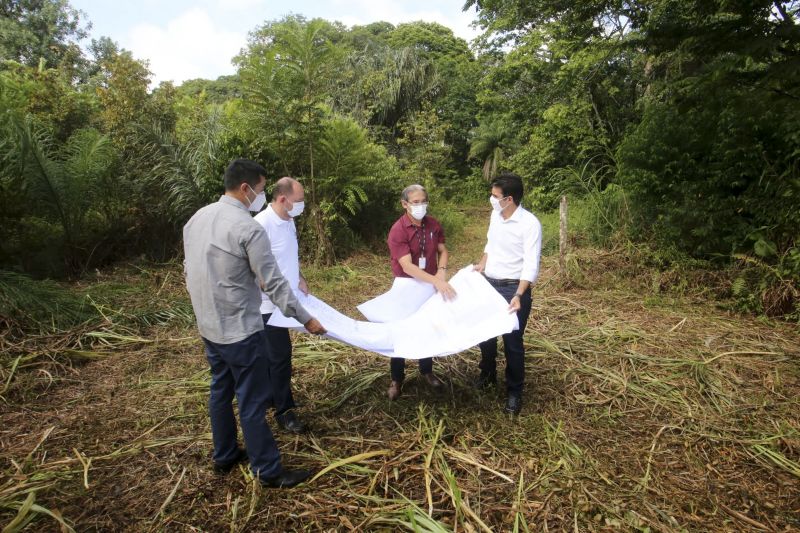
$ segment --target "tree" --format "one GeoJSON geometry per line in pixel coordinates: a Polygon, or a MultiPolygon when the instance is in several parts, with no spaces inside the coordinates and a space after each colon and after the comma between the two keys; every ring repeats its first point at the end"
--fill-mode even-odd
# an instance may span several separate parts
{"type": "Polygon", "coordinates": [[[482,172],[483,178],[488,181],[496,175],[505,159],[505,154],[509,152],[511,137],[508,125],[501,119],[496,117],[482,123],[472,133],[469,157],[483,161],[482,172]]]}
{"type": "Polygon", "coordinates": [[[451,29],[436,23],[418,21],[399,25],[395,29],[388,33],[386,39],[388,44],[394,48],[407,47],[413,49],[419,57],[432,63],[439,81],[436,93],[433,97],[434,106],[441,121],[445,128],[445,141],[452,147],[450,165],[452,169],[462,173],[466,171],[465,163],[468,156],[468,139],[470,130],[477,125],[478,104],[476,98],[478,80],[482,77],[483,69],[475,59],[466,42],[454,35],[451,29]]]}
{"type": "Polygon", "coordinates": [[[756,0],[747,2],[658,0],[644,3],[595,0],[567,5],[555,0],[469,0],[464,8],[477,7],[479,22],[486,31],[478,45],[493,60],[501,59],[485,79],[479,98],[484,116],[506,116],[519,135],[520,149],[510,157],[510,166],[554,196],[562,186],[563,167],[585,168],[587,173],[600,176],[600,188],[615,181],[623,185],[631,197],[637,238],[650,238],[699,256],[716,257],[736,251],[758,250],[760,255],[774,249],[773,257],[796,247],[798,188],[798,102],[800,42],[800,2],[756,0]],[[507,54],[501,46],[514,45],[507,54]]]}
{"type": "Polygon", "coordinates": [[[90,25],[81,26],[81,13],[70,6],[67,0],[0,0],[0,60],[12,60],[33,67],[41,64],[45,67],[54,68],[60,65],[71,68],[81,63],[82,57],[77,41],[86,37],[90,25]]]}
{"type": "Polygon", "coordinates": [[[142,122],[142,118],[147,107],[148,96],[147,91],[151,74],[147,68],[146,64],[134,59],[130,52],[124,51],[105,59],[101,65],[101,72],[102,80],[96,90],[99,97],[102,108],[100,115],[105,127],[119,141],[124,135],[128,134],[135,124],[142,122]]]}
{"type": "Polygon", "coordinates": [[[92,128],[76,131],[61,148],[46,131],[37,126],[31,115],[13,117],[4,129],[5,139],[0,145],[4,151],[0,157],[5,163],[2,172],[4,181],[21,192],[26,206],[38,205],[40,209],[21,213],[22,217],[12,221],[12,227],[5,229],[12,237],[11,241],[4,241],[4,247],[10,248],[2,255],[17,256],[18,266],[45,275],[65,273],[74,274],[84,270],[93,257],[96,234],[113,229],[115,212],[110,200],[114,196],[110,177],[116,158],[116,153],[108,138],[92,128]],[[46,230],[45,234],[31,235],[29,239],[17,240],[31,230],[46,230]],[[38,265],[42,256],[50,258],[57,257],[60,261],[47,261],[38,265]],[[21,246],[21,250],[14,250],[14,246],[21,246]]]}
{"type": "Polygon", "coordinates": [[[633,21],[640,20],[640,12],[624,3],[592,1],[564,8],[557,1],[537,0],[533,4],[491,0],[480,4],[479,20],[488,30],[479,44],[489,71],[482,81],[478,96],[483,121],[502,121],[514,135],[508,142],[518,148],[508,154],[506,166],[526,178],[529,185],[538,189],[544,202],[540,207],[549,208],[565,187],[563,169],[588,165],[590,174],[603,169],[601,187],[613,180],[615,163],[614,153],[628,128],[639,120],[638,99],[641,93],[642,65],[629,43],[633,21]],[[514,44],[510,51],[505,51],[500,45],[514,44]]]}
{"type": "Polygon", "coordinates": [[[204,93],[207,103],[222,104],[230,100],[242,97],[241,82],[238,75],[231,75],[229,76],[220,76],[216,80],[194,79],[185,81],[176,89],[179,96],[197,96],[204,93]]]}
{"type": "Polygon", "coordinates": [[[331,86],[339,65],[343,64],[344,52],[334,46],[329,36],[338,35],[339,29],[320,19],[307,21],[290,18],[282,22],[266,24],[252,36],[249,50],[238,59],[247,103],[251,110],[251,127],[256,134],[253,141],[260,151],[270,153],[280,172],[303,180],[307,191],[307,214],[304,218],[304,226],[312,232],[317,241],[313,257],[317,262],[331,262],[335,258],[334,235],[327,224],[332,223],[340,216],[341,207],[350,209],[363,197],[358,194],[358,189],[337,177],[333,181],[343,186],[334,189],[325,185],[333,178],[320,173],[327,154],[331,154],[331,139],[325,135],[329,128],[336,128],[351,139],[352,131],[331,118],[331,86]],[[350,202],[340,202],[342,191],[349,191],[350,202]]]}
{"type": "Polygon", "coordinates": [[[57,141],[64,142],[75,131],[91,124],[96,103],[96,99],[94,95],[76,91],[70,80],[58,69],[42,69],[15,64],[2,74],[8,90],[17,93],[21,99],[20,111],[33,115],[39,125],[49,130],[57,141]]]}
{"type": "Polygon", "coordinates": [[[401,24],[392,30],[386,33],[386,42],[394,49],[412,48],[421,56],[436,61],[455,58],[462,56],[468,58],[472,57],[467,44],[463,39],[455,37],[451,29],[436,23],[418,21],[414,22],[401,24]]]}
{"type": "Polygon", "coordinates": [[[619,152],[622,179],[633,195],[639,231],[654,231],[660,239],[693,254],[704,256],[752,251],[773,260],[797,246],[800,161],[797,156],[800,151],[798,100],[800,41],[797,19],[800,2],[760,2],[659,3],[648,18],[638,41],[648,54],[649,94],[643,99],[644,115],[642,123],[625,138],[619,152]]]}
{"type": "Polygon", "coordinates": [[[396,137],[396,129],[401,120],[421,107],[425,101],[433,96],[439,87],[440,82],[432,63],[423,59],[409,47],[398,50],[387,50],[382,54],[375,56],[374,68],[379,71],[380,82],[372,86],[372,91],[364,95],[369,103],[367,105],[371,110],[371,124],[384,127],[396,137]]]}
{"type": "MultiPolygon", "coordinates": [[[[351,119],[341,116],[333,116],[323,122],[323,130],[318,142],[318,170],[316,187],[319,200],[318,210],[322,223],[321,227],[328,237],[316,242],[304,240],[306,255],[316,262],[326,262],[342,256],[352,249],[359,236],[374,235],[391,214],[392,210],[379,208],[386,206],[386,199],[392,197],[393,178],[399,173],[395,160],[387,155],[385,148],[370,142],[366,130],[351,119]],[[360,217],[369,204],[368,214],[365,219],[360,217]],[[322,248],[329,245],[335,245],[328,249],[322,248]],[[368,225],[363,220],[370,220],[368,225]]],[[[318,219],[311,217],[301,220],[302,225],[317,224],[318,219]]],[[[313,235],[318,235],[321,226],[315,225],[313,235]]]]}
{"type": "Polygon", "coordinates": [[[518,44],[530,34],[548,27],[555,29],[553,36],[555,40],[570,41],[576,46],[598,37],[607,36],[641,27],[650,11],[651,6],[659,2],[646,2],[611,0],[588,0],[578,3],[571,3],[558,0],[467,0],[463,8],[465,11],[474,7],[477,11],[478,23],[485,31],[480,41],[482,47],[491,49],[501,47],[509,43],[518,44]]]}
{"type": "Polygon", "coordinates": [[[161,191],[165,200],[164,206],[170,219],[180,227],[197,209],[214,201],[223,191],[220,178],[228,161],[224,157],[222,147],[226,123],[222,107],[218,105],[207,106],[199,100],[192,113],[182,116],[177,133],[156,123],[144,128],[140,133],[141,142],[146,143],[141,153],[142,159],[137,162],[140,166],[147,166],[149,171],[145,179],[161,191]]]}
{"type": "Polygon", "coordinates": [[[409,117],[401,124],[402,137],[397,141],[403,149],[404,172],[410,180],[427,182],[431,186],[443,182],[452,177],[451,172],[447,166],[450,161],[452,147],[445,142],[446,126],[438,117],[436,111],[431,104],[426,104],[420,111],[409,117]]]}

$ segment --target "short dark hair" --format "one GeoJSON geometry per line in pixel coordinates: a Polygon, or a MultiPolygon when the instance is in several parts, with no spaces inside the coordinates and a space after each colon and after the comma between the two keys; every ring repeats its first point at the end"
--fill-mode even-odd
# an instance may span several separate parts
{"type": "Polygon", "coordinates": [[[266,170],[263,166],[251,160],[239,158],[232,161],[228,166],[224,174],[224,186],[226,191],[232,191],[237,189],[242,183],[246,183],[253,188],[260,182],[262,176],[266,176],[266,170]]]}
{"type": "Polygon", "coordinates": [[[515,174],[508,172],[504,172],[494,178],[494,179],[491,183],[491,187],[496,187],[500,189],[504,197],[510,196],[516,205],[520,205],[524,192],[523,183],[521,177],[515,174]]]}

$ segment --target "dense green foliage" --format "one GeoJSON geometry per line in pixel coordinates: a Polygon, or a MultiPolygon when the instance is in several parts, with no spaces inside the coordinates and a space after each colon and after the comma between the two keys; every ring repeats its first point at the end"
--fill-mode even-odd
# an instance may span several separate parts
{"type": "MultiPolygon", "coordinates": [[[[488,0],[466,2],[477,8],[480,23],[487,31],[477,44],[484,56],[498,58],[483,80],[479,98],[481,112],[473,152],[489,172],[498,166],[512,169],[525,176],[533,192],[528,199],[541,208],[553,207],[558,196],[582,181],[598,212],[617,212],[622,196],[626,216],[611,223],[617,234],[664,249],[714,261],[745,258],[745,270],[757,269],[740,278],[739,293],[760,300],[776,282],[787,296],[778,314],[797,304],[800,273],[790,258],[797,256],[800,233],[800,127],[800,1],[687,1],[667,0],[644,2],[593,0],[573,4],[549,0],[488,0]]],[[[776,311],[766,296],[757,311],[776,311]]]]}
{"type": "Polygon", "coordinates": [[[539,212],[554,208],[561,193],[579,197],[593,224],[589,234],[600,245],[621,238],[720,264],[739,264],[742,270],[733,292],[753,311],[789,312],[798,302],[800,203],[800,2],[755,0],[693,2],[675,0],[562,2],[554,0],[468,0],[484,33],[470,45],[439,24],[422,22],[394,25],[382,22],[348,28],[337,22],[292,16],[255,26],[231,76],[151,87],[148,67],[105,36],[91,42],[86,54],[76,44],[87,35],[81,17],[65,0],[0,3],[0,268],[41,276],[71,276],[135,254],[164,259],[179,252],[180,228],[193,211],[221,194],[221,174],[232,157],[249,157],[265,164],[273,178],[291,174],[306,184],[308,209],[300,221],[306,259],[328,264],[364,243],[380,243],[397,210],[397,195],[404,185],[418,180],[431,188],[433,213],[456,221],[459,217],[444,207],[448,199],[485,198],[485,181],[504,168],[521,174],[527,183],[526,203],[539,212]],[[780,287],[780,297],[765,297],[780,287]]]}
{"type": "Polygon", "coordinates": [[[76,12],[66,2],[54,1],[6,5],[8,32],[4,33],[0,74],[0,138],[2,225],[0,267],[40,276],[73,276],[112,261],[139,254],[161,259],[178,252],[181,226],[196,209],[215,200],[222,191],[220,178],[227,163],[236,156],[257,159],[269,169],[271,179],[290,174],[305,182],[309,207],[300,221],[307,258],[328,263],[362,243],[380,242],[390,221],[398,215],[397,195],[408,182],[423,181],[434,189],[465,174],[466,141],[475,106],[474,85],[467,77],[476,64],[466,44],[441,25],[422,23],[403,25],[378,24],[348,29],[337,23],[293,17],[265,23],[252,31],[249,45],[237,59],[239,73],[216,80],[190,80],[177,88],[166,82],[151,91],[148,67],[106,37],[92,41],[86,58],[74,43],[85,35],[76,12]],[[42,46],[57,54],[35,55],[42,46]],[[31,32],[42,42],[34,47],[31,32]]]}

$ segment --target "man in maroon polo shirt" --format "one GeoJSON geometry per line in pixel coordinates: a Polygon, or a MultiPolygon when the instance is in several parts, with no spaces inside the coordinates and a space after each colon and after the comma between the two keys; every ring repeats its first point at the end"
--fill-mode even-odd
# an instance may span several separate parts
{"type": "MultiPolygon", "coordinates": [[[[437,220],[426,215],[428,200],[427,192],[421,185],[415,184],[407,187],[402,191],[401,204],[406,212],[394,224],[389,231],[388,240],[393,276],[398,277],[408,277],[432,284],[445,300],[455,299],[456,293],[446,279],[448,256],[443,229],[437,220]]],[[[387,392],[390,401],[396,400],[400,395],[404,378],[405,358],[390,358],[391,384],[387,392]]],[[[419,359],[419,372],[434,390],[439,391],[443,389],[443,384],[432,372],[432,358],[419,359]]]]}

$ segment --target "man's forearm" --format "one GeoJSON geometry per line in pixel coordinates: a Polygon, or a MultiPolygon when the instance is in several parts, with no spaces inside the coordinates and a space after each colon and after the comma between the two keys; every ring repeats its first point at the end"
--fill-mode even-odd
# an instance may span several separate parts
{"type": "Polygon", "coordinates": [[[520,280],[519,283],[518,287],[516,291],[516,294],[521,295],[530,287],[530,282],[527,280],[520,280]]]}
{"type": "Polygon", "coordinates": [[[295,318],[302,324],[313,318],[302,306],[297,299],[291,286],[282,274],[269,246],[269,240],[260,236],[250,242],[247,251],[252,270],[256,274],[260,287],[267,295],[271,302],[275,304],[285,316],[295,318]]]}
{"type": "Polygon", "coordinates": [[[434,284],[436,280],[435,276],[432,275],[410,262],[407,264],[400,264],[404,272],[410,276],[418,280],[429,283],[434,284]]]}
{"type": "Polygon", "coordinates": [[[437,262],[438,267],[447,270],[449,255],[448,251],[446,249],[439,251],[438,255],[437,262]]]}

